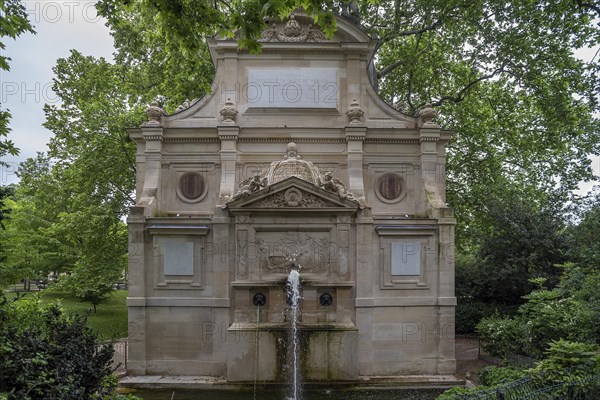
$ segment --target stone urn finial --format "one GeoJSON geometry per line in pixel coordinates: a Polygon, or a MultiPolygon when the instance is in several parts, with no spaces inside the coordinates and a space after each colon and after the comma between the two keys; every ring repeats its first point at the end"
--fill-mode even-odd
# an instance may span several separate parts
{"type": "Polygon", "coordinates": [[[164,110],[159,106],[157,100],[153,100],[150,104],[145,111],[148,118],[148,121],[143,124],[145,126],[160,126],[161,122],[160,121],[161,117],[165,114],[164,110]]]}
{"type": "Polygon", "coordinates": [[[238,111],[236,107],[229,97],[223,106],[220,110],[220,115],[221,115],[223,119],[223,123],[232,124],[234,124],[238,113],[238,111]]]}
{"type": "Polygon", "coordinates": [[[364,113],[363,109],[360,106],[356,98],[354,98],[349,108],[346,112],[349,122],[350,125],[354,125],[361,124],[361,118],[363,117],[364,113]]]}
{"type": "Polygon", "coordinates": [[[393,108],[402,113],[407,114],[409,110],[409,109],[408,105],[404,102],[400,100],[398,100],[393,104],[393,108]]]}
{"type": "Polygon", "coordinates": [[[285,156],[284,159],[300,159],[300,156],[298,155],[296,143],[292,142],[288,143],[285,156]]]}
{"type": "Polygon", "coordinates": [[[421,108],[419,112],[419,116],[423,121],[424,124],[434,124],[433,120],[437,117],[438,113],[437,112],[432,106],[429,102],[421,108]]]}

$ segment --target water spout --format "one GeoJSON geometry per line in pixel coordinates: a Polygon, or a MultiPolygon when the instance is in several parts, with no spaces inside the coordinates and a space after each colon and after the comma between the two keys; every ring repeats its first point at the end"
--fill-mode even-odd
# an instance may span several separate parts
{"type": "Polygon", "coordinates": [[[259,366],[259,333],[260,311],[260,307],[265,304],[265,300],[264,295],[260,294],[263,301],[256,301],[257,295],[253,296],[255,297],[254,302],[257,307],[256,323],[255,340],[255,363],[254,367],[255,371],[254,381],[253,400],[257,400],[257,386],[259,366]]]}
{"type": "Polygon", "coordinates": [[[299,393],[300,395],[299,357],[298,328],[297,326],[299,304],[300,302],[300,276],[298,270],[298,266],[296,262],[292,260],[292,269],[289,274],[287,284],[288,298],[290,302],[291,312],[291,333],[292,355],[292,400],[300,400],[299,393]]]}

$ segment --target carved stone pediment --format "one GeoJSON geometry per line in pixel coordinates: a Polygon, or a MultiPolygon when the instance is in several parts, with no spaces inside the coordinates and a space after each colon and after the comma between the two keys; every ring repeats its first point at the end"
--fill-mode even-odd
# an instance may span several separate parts
{"type": "Polygon", "coordinates": [[[318,187],[311,183],[297,177],[290,177],[282,181],[256,191],[244,197],[235,200],[228,203],[227,208],[232,211],[239,210],[258,209],[262,210],[297,209],[329,210],[334,209],[356,210],[359,206],[355,200],[344,198],[340,198],[337,194],[325,189],[318,187]]]}

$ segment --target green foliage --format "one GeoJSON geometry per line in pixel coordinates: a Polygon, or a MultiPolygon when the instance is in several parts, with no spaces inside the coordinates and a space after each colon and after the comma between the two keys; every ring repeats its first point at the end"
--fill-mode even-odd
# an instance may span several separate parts
{"type": "Polygon", "coordinates": [[[107,384],[107,377],[112,373],[111,364],[113,350],[112,345],[97,346],[96,337],[87,325],[85,314],[66,315],[57,305],[44,305],[37,296],[9,301],[3,295],[0,305],[0,392],[6,392],[8,400],[76,400],[97,399],[110,394],[114,387],[107,384]]]}
{"type": "Polygon", "coordinates": [[[520,398],[525,394],[530,393],[537,389],[552,388],[552,398],[559,398],[563,399],[578,398],[578,394],[588,389],[598,390],[598,383],[596,379],[600,370],[600,358],[597,345],[586,344],[561,340],[551,343],[546,354],[546,358],[538,363],[535,368],[528,370],[522,370],[506,367],[487,366],[478,373],[481,385],[473,389],[459,388],[450,389],[436,399],[451,400],[460,398],[465,395],[472,395],[472,398],[479,398],[476,394],[485,392],[484,398],[495,398],[496,389],[503,389],[504,398],[520,398]],[[522,386],[517,385],[513,382],[525,378],[522,386]]]}
{"type": "Polygon", "coordinates": [[[509,316],[515,314],[518,307],[513,305],[508,305],[496,303],[488,303],[467,298],[463,298],[459,297],[457,303],[455,321],[457,334],[471,334],[476,332],[477,324],[484,318],[496,315],[502,315],[509,316]]]}
{"type": "MultiPolygon", "coordinates": [[[[0,4],[0,40],[6,37],[14,39],[26,32],[35,33],[27,17],[25,6],[19,0],[3,0],[0,4]]],[[[10,68],[8,62],[11,59],[0,54],[0,70],[9,70],[10,68]]],[[[5,49],[5,44],[1,40],[0,42],[0,49],[5,49]]]]}
{"type": "Polygon", "coordinates": [[[521,378],[525,376],[526,374],[524,370],[511,367],[506,367],[488,366],[479,371],[478,377],[481,384],[485,386],[494,386],[504,384],[521,378]]]}
{"type": "Polygon", "coordinates": [[[12,286],[21,279],[27,280],[32,279],[45,280],[51,271],[62,271],[65,267],[69,260],[65,243],[58,238],[53,237],[50,233],[51,225],[49,220],[38,213],[33,203],[25,200],[20,200],[16,197],[16,201],[12,200],[7,201],[12,210],[11,217],[6,223],[6,230],[0,233],[3,237],[4,259],[0,261],[0,287],[12,286]]]}
{"type": "Polygon", "coordinates": [[[523,351],[536,358],[540,358],[546,349],[550,341],[564,339],[575,341],[592,342],[597,339],[594,334],[595,329],[591,311],[581,302],[572,297],[561,297],[557,290],[551,291],[533,291],[529,296],[525,296],[529,301],[519,308],[519,319],[526,327],[526,341],[523,351]]]}
{"type": "Polygon", "coordinates": [[[72,295],[68,292],[61,292],[50,286],[50,288],[37,293],[29,292],[21,293],[21,295],[30,296],[38,295],[44,305],[57,304],[68,314],[78,313],[88,315],[87,322],[88,326],[96,333],[101,340],[109,340],[123,338],[127,337],[128,329],[128,321],[126,301],[127,295],[127,291],[123,290],[114,290],[110,296],[106,299],[98,309],[97,313],[91,313],[90,304],[82,301],[72,295]]]}
{"type": "Polygon", "coordinates": [[[600,188],[597,187],[595,192],[590,193],[588,197],[583,203],[581,210],[578,216],[580,220],[578,224],[570,227],[568,231],[568,236],[570,240],[570,247],[569,256],[572,261],[585,268],[600,271],[600,242],[598,239],[598,232],[600,232],[600,188]]]}
{"type": "Polygon", "coordinates": [[[536,291],[527,297],[529,301],[519,308],[519,314],[513,318],[496,316],[482,319],[477,326],[485,350],[496,356],[503,357],[509,354],[524,354],[536,358],[541,358],[550,341],[563,338],[569,340],[591,342],[597,339],[595,322],[591,311],[582,303],[571,297],[561,298],[556,291],[536,291]]]}
{"type": "Polygon", "coordinates": [[[447,390],[435,399],[438,400],[454,400],[458,398],[459,398],[459,396],[467,394],[472,392],[472,390],[470,389],[465,388],[461,387],[454,387],[452,388],[447,390]]]}
{"type": "Polygon", "coordinates": [[[107,18],[110,26],[119,29],[123,25],[141,15],[148,20],[152,20],[154,30],[162,37],[166,39],[170,45],[192,51],[202,47],[204,43],[204,37],[218,33],[229,38],[238,37],[240,47],[255,52],[260,50],[259,40],[266,18],[285,18],[299,6],[314,17],[315,23],[320,26],[328,37],[332,36],[335,29],[335,21],[331,13],[334,8],[333,2],[329,1],[322,2],[309,0],[254,0],[236,1],[184,0],[153,1],[139,0],[125,2],[114,0],[103,0],[97,3],[99,14],[107,18]]]}
{"type": "Polygon", "coordinates": [[[470,333],[481,318],[491,316],[496,310],[505,315],[513,314],[517,307],[524,302],[523,297],[533,289],[541,284],[552,287],[557,284],[560,271],[555,265],[564,261],[567,249],[564,231],[563,212],[555,206],[531,203],[514,195],[505,194],[503,198],[496,198],[486,206],[486,213],[482,216],[490,228],[488,232],[481,232],[478,245],[459,254],[456,260],[457,332],[470,333]]]}
{"type": "Polygon", "coordinates": [[[526,332],[526,328],[518,318],[502,317],[498,315],[484,318],[477,324],[477,331],[479,334],[483,349],[492,355],[502,358],[509,354],[519,354],[523,352],[524,343],[526,332]]]}
{"type": "Polygon", "coordinates": [[[554,266],[564,261],[564,253],[566,249],[561,211],[549,205],[541,208],[530,203],[526,200],[512,196],[505,199],[491,201],[487,206],[487,217],[492,230],[482,237],[478,257],[481,262],[479,269],[483,283],[479,297],[485,301],[494,301],[506,304],[522,303],[521,298],[535,287],[528,279],[544,277],[550,287],[557,285],[560,272],[554,266]]]}
{"type": "MultiPolygon", "coordinates": [[[[7,264],[18,270],[22,277],[28,271],[31,276],[47,276],[49,272],[65,272],[60,281],[61,288],[69,290],[78,297],[91,302],[95,306],[112,291],[114,283],[123,279],[126,266],[127,238],[126,226],[119,217],[125,212],[127,185],[132,184],[130,179],[106,177],[100,170],[107,167],[104,161],[87,159],[93,156],[91,151],[78,160],[67,164],[52,164],[49,157],[40,153],[36,159],[30,159],[21,165],[19,172],[21,180],[17,193],[17,200],[13,217],[7,226],[9,255],[7,264]],[[96,179],[84,179],[79,173],[95,174],[93,167],[99,169],[96,179]]],[[[94,156],[98,158],[112,158],[114,166],[119,168],[124,165],[116,161],[119,153],[113,148],[113,157],[94,156]]],[[[111,138],[104,137],[108,143],[111,138]]]]}
{"type": "Polygon", "coordinates": [[[549,374],[547,373],[564,374],[566,370],[576,367],[599,367],[600,357],[598,353],[598,346],[595,344],[576,342],[561,339],[556,341],[552,341],[545,353],[545,358],[536,365],[536,367],[531,372],[549,374]]]}
{"type": "Polygon", "coordinates": [[[0,229],[5,230],[6,228],[3,221],[9,218],[11,212],[11,208],[7,207],[6,200],[14,195],[15,188],[13,184],[8,186],[0,186],[0,229]]]}
{"type": "Polygon", "coordinates": [[[511,353],[523,354],[536,358],[542,358],[551,342],[555,341],[559,343],[563,340],[588,343],[596,343],[600,342],[598,323],[600,307],[600,293],[597,273],[584,273],[583,269],[572,264],[566,264],[562,266],[564,272],[559,286],[552,290],[535,290],[524,298],[528,301],[520,306],[517,315],[511,318],[495,316],[482,319],[477,326],[484,348],[492,354],[501,357],[511,353]]]}
{"type": "Polygon", "coordinates": [[[550,385],[558,383],[573,383],[575,387],[564,387],[558,392],[565,398],[574,398],[573,393],[586,388],[593,388],[598,389],[598,382],[592,377],[597,377],[600,372],[600,356],[598,353],[598,346],[591,344],[567,341],[561,340],[551,342],[549,347],[545,354],[545,358],[536,365],[529,373],[538,381],[540,385],[550,385]]]}

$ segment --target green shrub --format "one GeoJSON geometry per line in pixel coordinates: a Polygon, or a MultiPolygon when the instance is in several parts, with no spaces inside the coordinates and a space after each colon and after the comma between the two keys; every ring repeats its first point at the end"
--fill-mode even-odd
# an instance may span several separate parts
{"type": "Polygon", "coordinates": [[[98,347],[96,336],[87,325],[85,315],[76,314],[68,315],[56,304],[43,304],[37,296],[8,300],[0,294],[0,392],[7,393],[7,400],[100,400],[111,396],[116,382],[112,376],[111,362],[114,348],[110,344],[98,347]]]}
{"type": "Polygon", "coordinates": [[[559,383],[564,385],[558,388],[558,394],[566,398],[573,398],[576,394],[589,389],[599,390],[600,383],[597,378],[600,373],[600,357],[597,353],[598,349],[596,345],[585,343],[572,342],[565,340],[552,341],[546,353],[546,358],[538,363],[535,368],[531,369],[532,378],[541,386],[549,386],[559,383]]]}
{"type": "Polygon", "coordinates": [[[512,315],[516,313],[518,307],[514,305],[509,305],[492,303],[488,303],[467,298],[458,298],[456,309],[456,316],[455,321],[457,334],[471,334],[476,332],[476,327],[480,320],[497,314],[502,315],[512,315]]]}
{"type": "Polygon", "coordinates": [[[511,353],[520,354],[523,352],[524,346],[523,340],[525,336],[525,327],[518,318],[514,318],[502,317],[498,315],[482,319],[477,326],[477,331],[480,337],[482,348],[490,354],[502,358],[511,353]]]}
{"type": "Polygon", "coordinates": [[[447,390],[435,399],[438,400],[453,400],[457,398],[458,396],[470,393],[470,389],[465,388],[461,387],[454,387],[452,388],[447,390]]]}
{"type": "Polygon", "coordinates": [[[542,358],[550,342],[562,339],[573,341],[593,343],[597,339],[599,329],[597,323],[599,319],[598,314],[590,304],[580,300],[574,295],[564,297],[565,291],[557,289],[552,290],[536,290],[524,297],[529,301],[519,307],[518,314],[514,318],[502,317],[498,315],[482,319],[477,327],[482,343],[482,347],[491,354],[502,358],[511,353],[527,355],[534,358],[542,358]]]}
{"type": "Polygon", "coordinates": [[[562,339],[581,342],[590,342],[594,340],[595,334],[594,320],[592,311],[584,304],[573,297],[562,297],[558,290],[547,291],[542,289],[531,293],[527,296],[528,302],[519,308],[520,318],[526,329],[525,353],[541,359],[550,342],[562,339]]]}
{"type": "Polygon", "coordinates": [[[563,339],[551,342],[545,353],[546,357],[536,365],[536,367],[530,371],[535,374],[542,374],[550,377],[553,376],[560,377],[575,369],[594,371],[599,369],[600,357],[597,352],[599,346],[592,344],[568,341],[563,339]]]}
{"type": "Polygon", "coordinates": [[[505,367],[487,366],[480,371],[478,375],[479,380],[482,385],[489,386],[493,386],[502,384],[510,382],[521,378],[525,376],[526,372],[523,370],[511,367],[505,367]]]}

